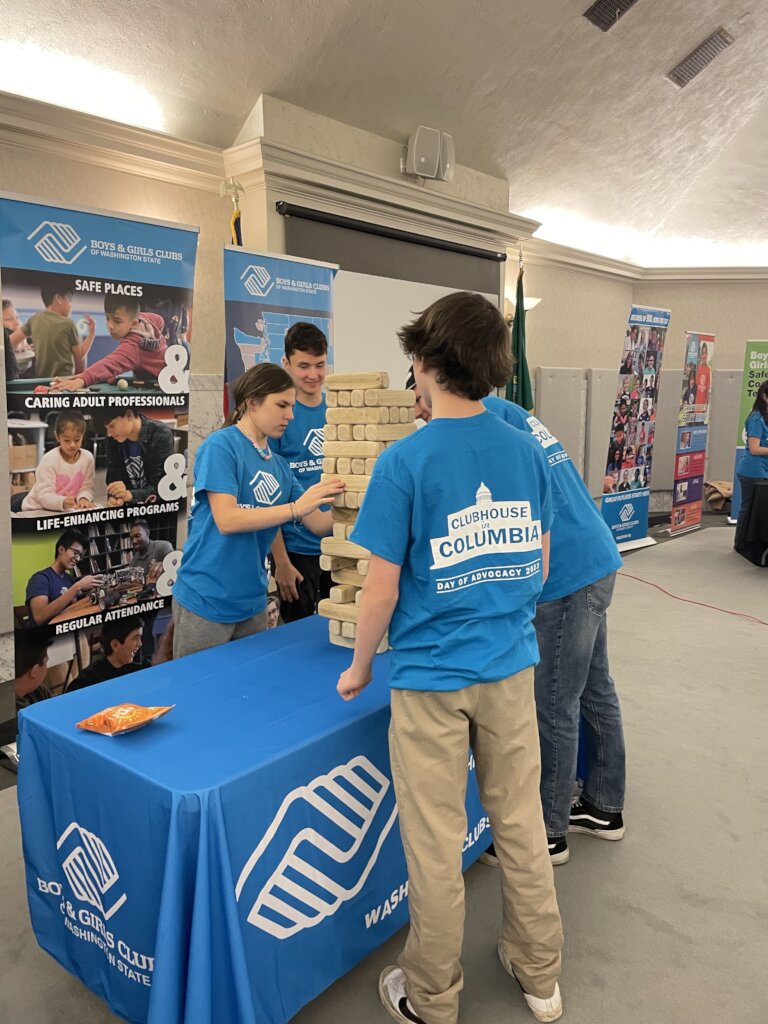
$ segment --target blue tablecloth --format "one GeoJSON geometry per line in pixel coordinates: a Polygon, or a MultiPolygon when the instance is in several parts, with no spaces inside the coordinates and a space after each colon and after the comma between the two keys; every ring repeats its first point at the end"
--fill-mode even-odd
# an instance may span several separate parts
{"type": "MultiPolygon", "coordinates": [[[[38,704],[21,713],[19,799],[30,911],[37,940],[52,956],[108,1002],[113,1011],[139,1024],[281,1024],[400,928],[407,921],[407,875],[397,823],[387,746],[389,656],[377,657],[374,681],[358,699],[346,704],[336,697],[335,684],[352,653],[328,644],[326,621],[309,619],[133,675],[38,704]],[[127,701],[145,705],[177,705],[172,712],[141,730],[115,739],[77,730],[74,723],[105,707],[127,701]]],[[[470,761],[465,868],[488,845],[488,822],[479,803],[470,761]]]]}

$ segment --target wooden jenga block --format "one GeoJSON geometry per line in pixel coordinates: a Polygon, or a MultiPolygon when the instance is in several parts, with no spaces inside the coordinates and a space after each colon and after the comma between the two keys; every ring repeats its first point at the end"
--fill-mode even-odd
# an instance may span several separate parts
{"type": "Polygon", "coordinates": [[[371,478],[363,475],[339,475],[339,474],[327,476],[323,473],[321,476],[321,482],[338,478],[342,480],[346,487],[346,492],[353,491],[362,491],[366,490],[371,478]]]}
{"type": "Polygon", "coordinates": [[[326,419],[328,424],[353,424],[360,423],[365,424],[372,423],[372,424],[389,422],[389,409],[374,407],[362,407],[358,408],[327,408],[326,419]],[[383,419],[385,411],[387,419],[383,419]]]}
{"type": "Polygon", "coordinates": [[[340,509],[345,507],[345,495],[343,491],[334,497],[331,503],[332,510],[335,509],[340,509]]]}
{"type": "Polygon", "coordinates": [[[338,391],[337,394],[337,401],[339,407],[349,407],[351,404],[351,392],[347,391],[338,391]]]}
{"type": "Polygon", "coordinates": [[[342,523],[333,523],[332,537],[336,539],[343,540],[347,539],[347,528],[348,524],[342,523]]]}
{"type": "Polygon", "coordinates": [[[332,635],[341,636],[341,622],[338,620],[329,620],[329,633],[332,635]]]}
{"type": "MultiPolygon", "coordinates": [[[[337,460],[334,458],[327,458],[327,457],[322,460],[322,469],[324,473],[331,474],[337,472],[337,460]]],[[[342,472],[339,469],[338,472],[342,472]]]]}
{"type": "Polygon", "coordinates": [[[368,426],[361,424],[352,425],[352,436],[353,440],[357,441],[361,441],[365,440],[366,436],[365,432],[368,426]]]}
{"type": "Polygon", "coordinates": [[[347,559],[362,559],[367,560],[370,554],[368,550],[348,540],[340,541],[331,537],[326,537],[321,540],[321,550],[324,555],[336,556],[347,559]]]}
{"type": "Polygon", "coordinates": [[[356,566],[356,570],[359,575],[364,577],[367,576],[369,568],[369,558],[363,558],[358,560],[356,566]]]}
{"type": "Polygon", "coordinates": [[[360,506],[360,502],[361,492],[353,491],[343,492],[344,502],[344,506],[349,509],[358,509],[360,506]]]}
{"type": "Polygon", "coordinates": [[[386,424],[391,422],[391,415],[393,411],[387,407],[383,407],[379,409],[380,415],[380,422],[386,424]]]}
{"type": "Polygon", "coordinates": [[[343,604],[354,603],[357,588],[351,585],[337,585],[330,588],[329,596],[332,603],[339,604],[343,604]]]}
{"type": "Polygon", "coordinates": [[[335,441],[337,437],[337,429],[338,429],[336,424],[326,423],[324,429],[324,437],[326,441],[335,441]]]}
{"type": "Polygon", "coordinates": [[[384,444],[380,442],[364,441],[350,441],[346,442],[337,440],[323,443],[323,454],[328,457],[374,457],[380,454],[384,449],[384,444]]]}
{"type": "Polygon", "coordinates": [[[338,460],[341,461],[350,461],[350,472],[354,475],[365,475],[365,470],[366,460],[363,458],[354,458],[351,460],[338,460]]]}
{"type": "Polygon", "coordinates": [[[334,507],[332,510],[332,521],[334,522],[350,524],[354,524],[357,517],[357,511],[352,509],[334,507]]]}
{"type": "Polygon", "coordinates": [[[341,635],[350,639],[354,639],[356,634],[356,628],[355,623],[349,622],[341,622],[341,635]]]}
{"type": "Polygon", "coordinates": [[[354,569],[356,570],[357,560],[353,558],[339,556],[327,554],[321,554],[320,559],[320,567],[323,571],[332,572],[341,570],[354,569]]]}
{"type": "MultiPolygon", "coordinates": [[[[328,637],[332,645],[334,645],[351,649],[354,649],[356,640],[338,635],[332,635],[328,637]]],[[[389,649],[388,638],[385,636],[377,649],[376,653],[379,654],[385,653],[389,649]]]]}
{"type": "Polygon", "coordinates": [[[325,386],[328,391],[350,390],[358,388],[364,389],[373,388],[389,388],[389,374],[380,370],[379,372],[345,373],[331,374],[326,377],[325,386]]]}
{"type": "Polygon", "coordinates": [[[332,391],[326,393],[326,404],[328,408],[337,407],[338,403],[338,397],[336,391],[332,391]]]}
{"type": "Polygon", "coordinates": [[[365,428],[365,436],[367,440],[390,442],[404,437],[414,432],[416,428],[415,424],[409,423],[410,424],[384,425],[369,424],[365,428]]]}
{"type": "Polygon", "coordinates": [[[376,458],[366,458],[364,466],[364,474],[370,476],[373,472],[376,461],[376,458]]]}
{"type": "Polygon", "coordinates": [[[358,617],[358,608],[354,603],[344,604],[335,604],[329,599],[322,599],[318,605],[318,614],[326,618],[356,622],[358,617]]]}
{"type": "Polygon", "coordinates": [[[399,419],[401,424],[410,423],[415,421],[415,409],[411,408],[400,408],[399,413],[399,419]]]}
{"type": "Polygon", "coordinates": [[[337,431],[338,441],[352,441],[353,437],[352,431],[354,427],[350,424],[345,424],[343,423],[338,425],[337,431]]]}
{"type": "Polygon", "coordinates": [[[365,581],[365,577],[361,576],[356,569],[338,569],[331,574],[334,583],[343,584],[348,584],[361,588],[365,581]]]}
{"type": "Polygon", "coordinates": [[[356,389],[351,392],[351,401],[350,403],[352,407],[361,408],[366,405],[366,396],[367,392],[361,389],[356,389]]]}
{"type": "Polygon", "coordinates": [[[372,390],[364,392],[366,406],[413,406],[415,403],[415,396],[413,391],[409,390],[395,390],[386,389],[382,390],[372,390]]]}
{"type": "MultiPolygon", "coordinates": [[[[349,458],[341,458],[329,460],[335,462],[335,471],[340,474],[349,475],[352,471],[352,460],[349,458]]],[[[326,460],[324,460],[323,470],[325,473],[324,465],[326,460]]]]}
{"type": "Polygon", "coordinates": [[[356,590],[354,598],[355,604],[359,607],[361,603],[362,597],[362,593],[363,593],[361,588],[356,588],[356,590]]]}

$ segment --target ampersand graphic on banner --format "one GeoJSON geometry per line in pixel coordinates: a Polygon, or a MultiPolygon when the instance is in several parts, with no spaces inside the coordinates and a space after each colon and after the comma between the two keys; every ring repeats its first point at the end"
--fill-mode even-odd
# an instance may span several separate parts
{"type": "Polygon", "coordinates": [[[174,550],[165,556],[162,563],[162,573],[158,578],[156,584],[156,591],[159,597],[167,597],[171,595],[172,589],[177,579],[178,569],[181,562],[182,551],[174,550]]]}
{"type": "Polygon", "coordinates": [[[186,495],[186,460],[183,454],[175,454],[167,457],[164,463],[164,475],[158,483],[158,493],[163,501],[181,500],[186,495]]]}
{"type": "Polygon", "coordinates": [[[179,343],[167,347],[165,354],[165,365],[158,376],[158,382],[163,392],[169,394],[176,394],[188,392],[189,388],[188,353],[185,347],[179,343]]]}

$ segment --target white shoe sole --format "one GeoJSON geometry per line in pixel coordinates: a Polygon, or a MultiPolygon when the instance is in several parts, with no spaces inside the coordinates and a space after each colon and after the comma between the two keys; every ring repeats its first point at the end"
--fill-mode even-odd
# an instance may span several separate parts
{"type": "Polygon", "coordinates": [[[530,997],[523,988],[512,967],[511,963],[506,955],[500,941],[497,948],[500,961],[505,970],[517,983],[526,1001],[526,1004],[533,1015],[536,1019],[544,1024],[558,1020],[563,1015],[563,1004],[559,988],[556,984],[555,995],[558,1001],[556,1006],[551,1009],[545,1010],[541,1010],[536,1008],[528,1001],[530,997]]]}
{"type": "Polygon", "coordinates": [[[569,825],[568,833],[576,833],[588,835],[601,839],[611,841],[618,841],[624,838],[625,832],[625,827],[615,830],[598,830],[586,826],[574,825],[569,825]]]}
{"type": "Polygon", "coordinates": [[[389,997],[389,993],[384,984],[384,978],[390,974],[396,967],[396,965],[389,965],[383,969],[380,975],[378,985],[379,994],[382,1005],[391,1017],[402,1024],[411,1024],[411,1022],[394,1006],[389,997]]]}
{"type": "Polygon", "coordinates": [[[555,854],[550,854],[550,861],[553,866],[559,866],[568,862],[570,857],[570,849],[566,848],[565,850],[555,854]]]}

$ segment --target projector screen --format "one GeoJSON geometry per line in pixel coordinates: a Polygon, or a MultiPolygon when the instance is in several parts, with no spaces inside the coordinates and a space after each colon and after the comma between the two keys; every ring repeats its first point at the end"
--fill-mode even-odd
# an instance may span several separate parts
{"type": "MultiPolygon", "coordinates": [[[[400,349],[396,331],[438,298],[458,289],[342,270],[335,277],[333,308],[333,372],[361,372],[383,370],[388,371],[393,389],[404,387],[410,364],[400,349]]],[[[482,293],[497,307],[499,300],[498,294],[482,293]]]]}

